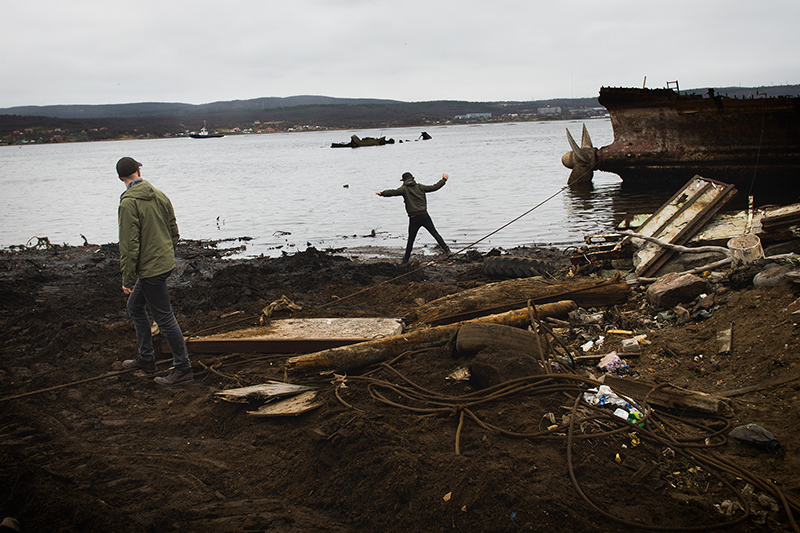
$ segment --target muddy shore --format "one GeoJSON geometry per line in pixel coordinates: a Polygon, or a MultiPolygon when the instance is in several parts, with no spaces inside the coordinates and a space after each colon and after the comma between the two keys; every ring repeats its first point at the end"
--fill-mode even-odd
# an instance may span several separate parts
{"type": "MultiPolygon", "coordinates": [[[[639,353],[624,357],[627,366],[616,373],[627,377],[722,397],[732,410],[723,417],[664,409],[658,426],[621,428],[584,406],[575,410],[576,386],[529,390],[463,407],[484,392],[473,382],[447,378],[473,361],[448,346],[411,351],[389,365],[350,370],[347,374],[286,372],[286,354],[242,353],[192,355],[195,383],[175,388],[158,387],[150,378],[122,370],[121,361],[134,355],[137,344],[121,290],[117,246],[107,245],[15,249],[0,251],[0,461],[0,517],[15,517],[24,531],[582,531],[679,530],[793,531],[787,510],[800,501],[800,462],[798,288],[789,280],[757,290],[741,273],[732,284],[729,270],[711,278],[703,298],[682,304],[686,314],[652,306],[642,288],[632,288],[625,303],[586,309],[553,328],[574,354],[621,352],[622,330],[646,335],[639,353]],[[321,407],[294,417],[260,418],[247,414],[255,406],[218,401],[214,392],[270,381],[285,381],[317,388],[321,407]],[[726,436],[732,427],[752,422],[772,432],[786,452],[778,456],[726,436]],[[731,351],[720,354],[717,334],[733,325],[731,351]],[[603,345],[586,353],[580,347],[603,336],[603,345]],[[749,501],[749,514],[734,505],[749,501]],[[770,495],[758,482],[778,490],[770,495]],[[581,423],[564,423],[578,414],[581,423]],[[696,465],[697,454],[709,461],[696,465]]],[[[420,269],[426,262],[403,265],[388,252],[382,258],[349,251],[307,251],[276,258],[230,259],[231,251],[216,243],[181,242],[170,287],[176,314],[185,334],[231,330],[258,323],[263,309],[284,296],[302,310],[277,310],[274,318],[394,317],[413,324],[416,309],[437,299],[500,281],[482,273],[483,254],[472,252],[420,269]]],[[[541,285],[594,280],[597,272],[574,271],[564,255],[552,250],[513,250],[554,266],[541,285]]],[[[602,376],[593,359],[556,370],[582,379],[602,376]]],[[[168,369],[169,353],[158,367],[168,369]]]]}

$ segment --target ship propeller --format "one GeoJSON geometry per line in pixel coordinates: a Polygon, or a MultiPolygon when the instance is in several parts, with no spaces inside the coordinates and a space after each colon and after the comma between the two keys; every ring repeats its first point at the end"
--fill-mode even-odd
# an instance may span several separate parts
{"type": "Polygon", "coordinates": [[[568,141],[573,151],[565,153],[562,157],[562,164],[566,167],[572,169],[568,181],[568,185],[572,185],[580,183],[591,182],[593,176],[593,172],[597,162],[597,149],[592,146],[592,142],[584,123],[582,133],[581,146],[578,146],[568,129],[566,130],[568,141]]]}

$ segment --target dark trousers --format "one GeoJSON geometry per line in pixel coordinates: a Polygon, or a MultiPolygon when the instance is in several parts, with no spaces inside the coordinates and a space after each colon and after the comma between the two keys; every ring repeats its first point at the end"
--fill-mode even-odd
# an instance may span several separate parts
{"type": "Polygon", "coordinates": [[[420,228],[423,227],[431,234],[445,253],[449,253],[449,248],[441,236],[436,229],[429,214],[425,213],[424,214],[409,216],[408,238],[407,245],[403,261],[408,261],[410,257],[417,234],[420,228]]]}
{"type": "Polygon", "coordinates": [[[189,370],[191,366],[185,341],[172,309],[166,282],[172,271],[156,276],[137,280],[132,293],[129,297],[127,303],[127,310],[133,320],[138,340],[140,358],[146,361],[155,361],[150,322],[147,311],[145,306],[149,307],[155,321],[164,336],[173,355],[173,367],[180,370],[189,370]]]}

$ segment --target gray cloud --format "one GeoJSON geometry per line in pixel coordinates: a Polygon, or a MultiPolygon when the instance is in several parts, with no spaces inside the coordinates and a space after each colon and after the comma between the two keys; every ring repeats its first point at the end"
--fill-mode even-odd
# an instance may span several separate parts
{"type": "Polygon", "coordinates": [[[800,37],[794,26],[800,18],[800,2],[775,0],[767,7],[742,0],[731,0],[725,4],[679,0],[667,3],[632,0],[533,2],[526,0],[474,1],[470,0],[342,1],[319,0],[210,2],[181,0],[159,1],[33,0],[4,6],[0,27],[9,48],[0,58],[0,107],[76,103],[91,104],[154,101],[204,103],[213,101],[302,94],[386,98],[413,101],[441,99],[477,100],[518,100],[594,96],[602,85],[641,86],[646,75],[648,87],[664,86],[667,81],[678,80],[683,88],[800,83],[800,63],[793,52],[800,49],[800,37]]]}

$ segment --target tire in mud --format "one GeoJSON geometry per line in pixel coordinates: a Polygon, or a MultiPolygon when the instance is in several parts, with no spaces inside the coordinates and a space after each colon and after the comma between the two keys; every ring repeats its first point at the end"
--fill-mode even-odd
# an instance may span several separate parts
{"type": "Polygon", "coordinates": [[[489,277],[506,278],[523,278],[540,275],[550,271],[545,262],[525,257],[505,256],[494,256],[485,258],[482,264],[482,270],[483,274],[489,277]]]}
{"type": "Polygon", "coordinates": [[[460,353],[474,353],[490,346],[495,348],[513,351],[526,354],[535,357],[541,357],[541,348],[538,336],[536,333],[519,328],[498,324],[482,323],[467,323],[460,327],[456,336],[456,350],[460,353]]]}

